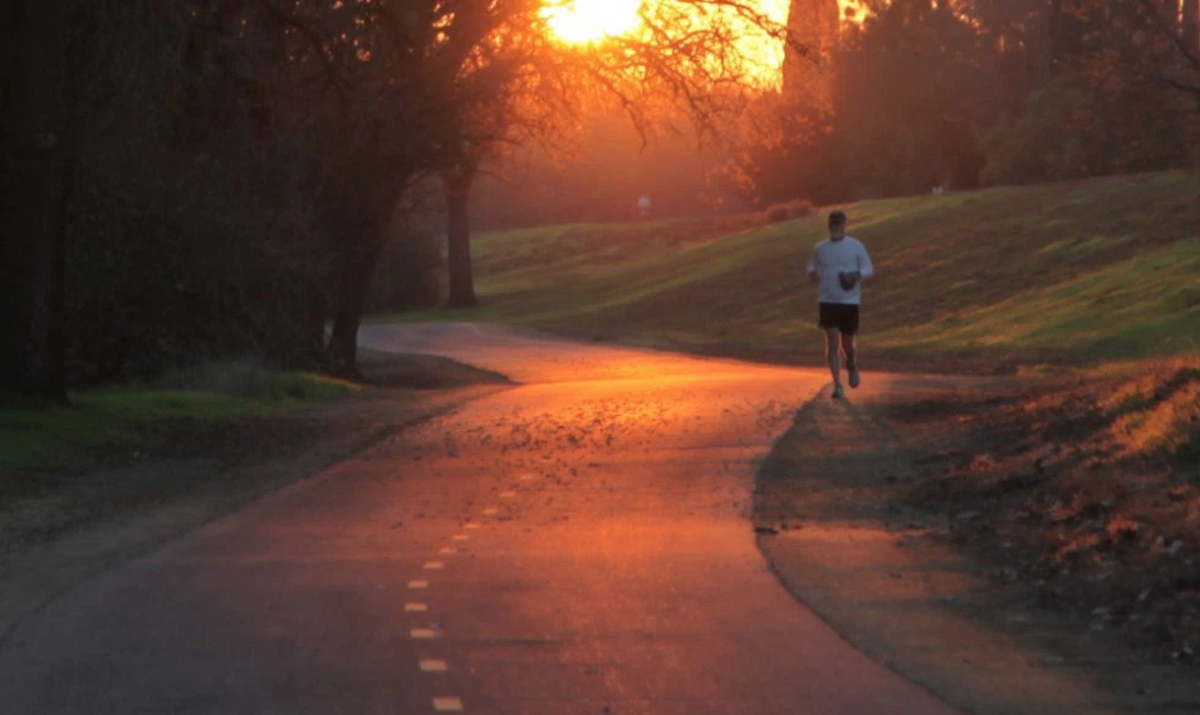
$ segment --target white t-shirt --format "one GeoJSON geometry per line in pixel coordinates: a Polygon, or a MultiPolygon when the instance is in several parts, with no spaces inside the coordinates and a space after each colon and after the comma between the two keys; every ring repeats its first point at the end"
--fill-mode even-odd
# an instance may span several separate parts
{"type": "Polygon", "coordinates": [[[847,236],[838,241],[826,239],[815,246],[808,265],[808,273],[819,275],[819,302],[857,305],[861,304],[861,281],[848,291],[842,288],[837,274],[844,272],[860,271],[863,279],[869,278],[874,275],[873,265],[863,244],[853,237],[847,236]]]}

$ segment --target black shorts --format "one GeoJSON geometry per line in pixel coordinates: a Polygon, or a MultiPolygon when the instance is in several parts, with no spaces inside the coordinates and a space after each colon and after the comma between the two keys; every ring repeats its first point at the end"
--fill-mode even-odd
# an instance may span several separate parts
{"type": "Polygon", "coordinates": [[[859,306],[851,304],[829,303],[821,302],[819,306],[819,327],[825,329],[837,329],[844,334],[856,334],[859,329],[859,306]]]}

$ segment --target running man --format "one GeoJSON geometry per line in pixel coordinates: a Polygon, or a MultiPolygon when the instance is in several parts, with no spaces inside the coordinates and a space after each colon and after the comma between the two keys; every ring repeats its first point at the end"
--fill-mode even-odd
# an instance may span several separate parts
{"type": "Polygon", "coordinates": [[[819,284],[819,327],[824,330],[826,355],[834,384],[833,399],[842,399],[844,395],[841,379],[841,354],[845,355],[850,388],[857,388],[860,383],[855,337],[858,331],[862,281],[874,277],[874,269],[864,245],[856,239],[846,235],[847,218],[843,211],[835,210],[828,217],[830,238],[817,244],[808,265],[808,273],[811,281],[819,284]]]}

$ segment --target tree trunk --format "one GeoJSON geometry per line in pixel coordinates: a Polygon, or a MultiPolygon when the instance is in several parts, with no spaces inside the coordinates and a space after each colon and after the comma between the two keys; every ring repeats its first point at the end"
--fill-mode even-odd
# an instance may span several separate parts
{"type": "Polygon", "coordinates": [[[2,155],[3,165],[0,190],[3,225],[8,237],[3,241],[4,279],[0,291],[0,315],[8,329],[0,349],[0,392],[66,401],[65,276],[66,235],[74,185],[74,139],[70,124],[74,89],[69,72],[70,14],[66,0],[18,0],[4,5],[4,74],[0,88],[7,101],[3,120],[2,155]]]}
{"type": "MultiPolygon", "coordinates": [[[[1172,33],[1179,33],[1179,25],[1180,0],[1158,0],[1159,9],[1157,8],[1159,15],[1172,33]]],[[[1140,10],[1141,8],[1135,7],[1134,9],[1140,10]]]]}
{"type": "Polygon", "coordinates": [[[342,375],[357,376],[357,339],[373,274],[384,244],[382,231],[376,227],[369,230],[355,246],[348,249],[339,282],[332,330],[328,350],[334,369],[342,375]]]}
{"type": "Polygon", "coordinates": [[[1049,50],[1048,57],[1052,74],[1078,56],[1079,44],[1078,28],[1070,14],[1069,0],[1050,0],[1048,22],[1049,50]]]}
{"type": "Polygon", "coordinates": [[[470,192],[477,173],[477,166],[469,162],[464,165],[443,173],[442,177],[448,216],[448,257],[449,293],[446,308],[477,307],[478,303],[474,288],[472,262],[470,251],[470,235],[469,214],[470,192]]]}
{"type": "Polygon", "coordinates": [[[838,41],[841,25],[841,11],[837,0],[790,0],[788,17],[788,29],[791,40],[801,47],[795,47],[790,44],[786,47],[782,71],[782,97],[791,105],[825,108],[830,104],[831,80],[829,65],[838,41]]]}
{"type": "Polygon", "coordinates": [[[1181,28],[1186,45],[1194,57],[1200,57],[1200,0],[1184,0],[1181,28]]]}

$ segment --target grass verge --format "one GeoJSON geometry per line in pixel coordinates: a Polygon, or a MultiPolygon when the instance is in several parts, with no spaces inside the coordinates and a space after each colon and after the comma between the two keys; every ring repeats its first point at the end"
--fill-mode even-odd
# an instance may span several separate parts
{"type": "MultiPolygon", "coordinates": [[[[866,242],[879,270],[879,279],[867,288],[863,324],[866,349],[917,363],[955,358],[1024,365],[1067,363],[1093,365],[1108,361],[1180,355],[1200,349],[1200,184],[1199,172],[1169,172],[944,195],[868,201],[844,207],[851,217],[851,232],[866,242]]],[[[689,350],[789,362],[820,357],[813,292],[803,273],[811,246],[824,237],[824,211],[810,217],[765,226],[761,216],[721,220],[547,227],[479,236],[473,245],[478,292],[484,308],[473,311],[437,311],[376,317],[375,321],[474,320],[539,327],[579,335],[629,338],[689,350]]]]}
{"type": "MultiPolygon", "coordinates": [[[[95,466],[116,454],[151,448],[167,438],[180,424],[199,422],[209,423],[282,414],[310,404],[336,399],[359,389],[352,383],[308,373],[278,372],[242,362],[208,364],[171,374],[152,384],[73,393],[68,406],[21,405],[0,407],[0,474],[39,472],[95,466]]],[[[0,492],[10,485],[0,483],[0,492]]]]}

